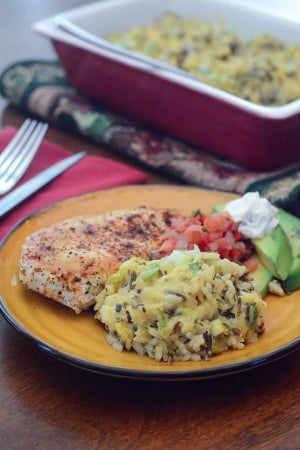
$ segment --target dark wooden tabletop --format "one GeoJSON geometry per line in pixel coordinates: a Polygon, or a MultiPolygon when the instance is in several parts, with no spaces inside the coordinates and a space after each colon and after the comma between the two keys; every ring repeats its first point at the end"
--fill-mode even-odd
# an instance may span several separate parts
{"type": "MultiPolygon", "coordinates": [[[[300,448],[300,376],[299,351],[276,361],[245,372],[209,380],[182,382],[135,381],[102,376],[81,370],[55,360],[34,347],[16,332],[4,319],[0,317],[0,448],[4,450],[65,449],[149,450],[162,449],[178,450],[213,449],[274,449],[283,450],[300,448]]],[[[1,4],[0,27],[0,69],[18,59],[55,57],[49,42],[31,32],[30,26],[34,21],[70,7],[88,2],[81,0],[3,0],[1,4]]],[[[110,156],[102,148],[52,127],[46,137],[76,152],[84,148],[90,152],[110,156]]],[[[9,124],[18,126],[24,119],[24,114],[0,99],[1,127],[9,124]]],[[[150,174],[149,182],[171,183],[169,179],[150,174]]]]}

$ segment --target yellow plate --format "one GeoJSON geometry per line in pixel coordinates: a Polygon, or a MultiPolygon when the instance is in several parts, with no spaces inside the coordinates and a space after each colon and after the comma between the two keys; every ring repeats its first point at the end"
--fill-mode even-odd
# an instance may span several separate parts
{"type": "Polygon", "coordinates": [[[44,351],[66,362],[82,368],[104,374],[132,378],[178,380],[209,378],[252,368],[283,356],[299,347],[300,341],[300,290],[284,298],[267,296],[266,325],[266,333],[255,343],[247,345],[245,349],[229,351],[213,357],[210,361],[190,362],[175,362],[170,365],[163,362],[157,362],[146,356],[141,356],[133,352],[117,352],[107,343],[104,329],[100,322],[95,320],[91,311],[76,315],[72,311],[41,296],[22,288],[18,282],[18,263],[22,244],[27,235],[50,223],[80,214],[95,214],[117,209],[143,205],[157,207],[176,207],[191,211],[199,207],[203,212],[210,212],[212,206],[216,203],[233,199],[234,195],[188,187],[144,185],[145,186],[131,186],[105,190],[66,200],[41,211],[22,222],[6,237],[0,250],[0,294],[1,298],[0,307],[2,314],[13,327],[44,351]]]}

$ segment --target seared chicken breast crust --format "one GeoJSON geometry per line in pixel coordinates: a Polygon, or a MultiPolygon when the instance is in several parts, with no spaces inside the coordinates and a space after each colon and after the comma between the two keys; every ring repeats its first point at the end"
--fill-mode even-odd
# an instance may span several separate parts
{"type": "Polygon", "coordinates": [[[24,286],[68,307],[78,313],[88,308],[95,303],[95,297],[100,293],[109,275],[116,271],[122,262],[132,256],[139,256],[149,260],[152,251],[158,249],[162,241],[162,234],[169,228],[172,218],[178,215],[177,211],[140,207],[131,209],[115,211],[96,216],[81,216],[65,220],[59,223],[50,225],[30,235],[23,244],[20,261],[19,279],[24,286]]]}

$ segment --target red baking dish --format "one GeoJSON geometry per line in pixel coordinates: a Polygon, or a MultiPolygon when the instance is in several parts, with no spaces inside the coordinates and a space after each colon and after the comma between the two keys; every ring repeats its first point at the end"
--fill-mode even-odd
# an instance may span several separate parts
{"type": "MultiPolygon", "coordinates": [[[[157,68],[146,62],[136,60],[127,55],[94,45],[70,34],[58,26],[58,15],[43,20],[34,25],[34,30],[50,38],[71,83],[82,93],[94,101],[101,102],[116,110],[148,124],[163,132],[180,139],[200,149],[206,149],[216,156],[255,170],[274,170],[300,161],[300,99],[283,106],[273,107],[260,106],[227,93],[187,76],[169,70],[163,66],[157,68]]],[[[300,22],[296,19],[247,2],[238,2],[234,0],[194,0],[173,2],[169,0],[111,0],[97,2],[62,13],[63,18],[94,35],[103,36],[107,33],[125,30],[132,26],[149,23],[168,11],[184,16],[194,16],[200,19],[213,21],[220,17],[246,37],[261,33],[270,33],[287,43],[300,43],[300,22]]]]}

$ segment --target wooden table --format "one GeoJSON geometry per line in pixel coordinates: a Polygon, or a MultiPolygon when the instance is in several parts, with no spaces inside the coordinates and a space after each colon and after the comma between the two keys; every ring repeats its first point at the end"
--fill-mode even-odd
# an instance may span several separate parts
{"type": "MultiPolygon", "coordinates": [[[[83,371],[53,359],[32,346],[0,317],[0,448],[4,450],[65,449],[149,450],[164,449],[176,450],[203,449],[272,449],[283,450],[300,448],[300,376],[299,351],[273,363],[242,373],[216,379],[193,382],[157,382],[128,380],[106,377],[83,371]]],[[[10,62],[19,58],[42,57],[46,58],[54,56],[52,49],[42,38],[33,35],[29,28],[31,23],[40,18],[70,7],[88,2],[81,0],[25,0],[11,0],[1,3],[0,30],[0,69],[10,62]]],[[[76,152],[84,148],[90,152],[109,156],[103,148],[53,128],[47,134],[48,139],[59,143],[76,152]]],[[[23,114],[0,100],[2,126],[9,124],[18,126],[24,119],[23,114]]],[[[168,179],[150,173],[150,182],[171,183],[168,179]]]]}

